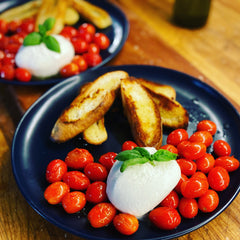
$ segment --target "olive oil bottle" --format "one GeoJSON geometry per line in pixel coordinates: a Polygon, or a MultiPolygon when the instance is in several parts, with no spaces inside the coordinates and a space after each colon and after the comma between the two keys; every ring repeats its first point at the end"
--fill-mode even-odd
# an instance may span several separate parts
{"type": "Polygon", "coordinates": [[[211,0],[176,0],[174,5],[173,14],[173,22],[178,25],[183,27],[190,28],[198,28],[204,26],[208,18],[210,8],[211,0]]]}

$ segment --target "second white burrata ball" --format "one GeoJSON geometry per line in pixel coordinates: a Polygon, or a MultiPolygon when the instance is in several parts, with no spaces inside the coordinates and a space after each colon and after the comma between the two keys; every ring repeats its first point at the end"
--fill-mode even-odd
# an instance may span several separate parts
{"type": "MultiPolygon", "coordinates": [[[[131,214],[139,218],[150,211],[154,208],[172,191],[179,181],[181,176],[181,171],[179,165],[175,160],[160,162],[154,160],[154,165],[148,162],[143,164],[138,164],[131,166],[127,167],[124,172],[120,172],[120,168],[123,162],[116,161],[110,171],[107,181],[107,195],[110,201],[116,208],[122,212],[131,214]]],[[[145,148],[152,154],[157,150],[150,148],[145,148]]]]}
{"type": "Polygon", "coordinates": [[[75,53],[74,48],[70,41],[69,41],[62,36],[58,35],[52,35],[58,42],[60,46],[60,53],[53,51],[48,49],[44,43],[38,45],[30,46],[21,46],[21,47],[16,55],[15,59],[17,67],[25,68],[29,70],[33,76],[40,78],[44,78],[52,76],[57,74],[63,66],[71,62],[73,58],[75,53]]]}

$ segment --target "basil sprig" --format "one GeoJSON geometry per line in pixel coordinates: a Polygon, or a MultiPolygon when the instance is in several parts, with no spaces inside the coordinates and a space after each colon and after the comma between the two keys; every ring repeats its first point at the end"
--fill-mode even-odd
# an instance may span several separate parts
{"type": "Polygon", "coordinates": [[[155,154],[150,154],[146,149],[139,147],[135,147],[134,149],[130,150],[126,150],[119,153],[115,158],[115,159],[123,162],[120,169],[121,172],[124,172],[127,167],[130,166],[138,164],[143,164],[147,162],[148,162],[154,165],[154,162],[152,161],[167,161],[174,160],[177,158],[177,154],[171,152],[167,150],[161,149],[154,153],[155,154]]]}
{"type": "Polygon", "coordinates": [[[47,35],[47,31],[51,30],[53,27],[55,23],[55,19],[53,18],[49,18],[45,20],[43,24],[39,24],[39,32],[33,32],[29,34],[24,38],[23,45],[25,46],[29,46],[38,45],[42,43],[43,42],[49,50],[51,50],[60,53],[60,46],[57,40],[53,36],[47,35]]]}

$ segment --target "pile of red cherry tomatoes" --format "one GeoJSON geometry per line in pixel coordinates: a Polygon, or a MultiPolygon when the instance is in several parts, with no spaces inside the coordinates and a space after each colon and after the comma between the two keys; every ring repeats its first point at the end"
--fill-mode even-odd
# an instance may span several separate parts
{"type": "MultiPolygon", "coordinates": [[[[177,129],[171,132],[167,138],[167,144],[160,147],[178,154],[177,161],[181,170],[181,179],[177,185],[161,203],[154,209],[148,215],[151,222],[160,229],[169,230],[176,228],[181,222],[181,217],[190,219],[195,217],[199,211],[206,213],[214,211],[217,207],[219,203],[218,191],[223,191],[229,186],[230,180],[230,172],[235,171],[239,166],[239,161],[231,155],[231,148],[227,142],[223,140],[217,140],[213,143],[213,136],[217,131],[215,123],[209,120],[204,120],[198,123],[196,131],[189,137],[186,129],[177,129]],[[211,144],[213,147],[213,154],[207,153],[207,149],[211,144]]],[[[119,232],[125,235],[130,235],[136,232],[139,226],[139,220],[134,216],[124,213],[119,213],[115,207],[108,201],[106,193],[106,180],[109,172],[115,161],[116,152],[108,152],[99,158],[98,162],[94,161],[93,157],[88,150],[76,148],[68,153],[64,160],[56,159],[49,163],[46,170],[46,179],[50,184],[46,189],[44,193],[45,199],[51,204],[61,204],[64,209],[67,213],[75,213],[83,209],[87,203],[91,205],[91,209],[88,213],[87,217],[92,227],[99,228],[108,225],[112,223],[119,232]]],[[[125,141],[122,146],[122,151],[130,150],[137,146],[133,141],[125,141]]]]}
{"type": "MultiPolygon", "coordinates": [[[[69,40],[73,44],[75,51],[75,56],[72,62],[63,67],[60,71],[60,75],[63,77],[70,77],[86,70],[90,67],[96,66],[102,62],[102,58],[99,52],[108,48],[110,44],[110,40],[104,33],[96,32],[95,26],[89,23],[83,23],[77,28],[70,26],[65,26],[60,34],[69,40]]],[[[0,19],[0,78],[2,78],[10,81],[14,79],[23,82],[27,82],[32,79],[32,75],[27,69],[19,68],[15,65],[15,56],[23,42],[25,36],[34,31],[35,27],[35,19],[31,18],[29,19],[19,20],[15,20],[7,23],[4,19],[0,19]]]]}

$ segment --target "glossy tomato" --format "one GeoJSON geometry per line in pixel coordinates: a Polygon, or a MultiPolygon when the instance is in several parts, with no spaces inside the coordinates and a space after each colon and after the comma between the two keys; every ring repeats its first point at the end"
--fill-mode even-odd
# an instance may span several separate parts
{"type": "Polygon", "coordinates": [[[92,162],[92,163],[87,164],[84,169],[84,172],[87,177],[92,181],[102,181],[106,180],[108,173],[107,169],[101,164],[96,162],[92,162]]]}
{"type": "Polygon", "coordinates": [[[103,33],[95,33],[93,40],[93,42],[97,44],[100,48],[102,50],[107,49],[109,47],[110,43],[110,41],[108,37],[103,33]]]}
{"type": "Polygon", "coordinates": [[[69,38],[75,37],[77,34],[77,29],[71,26],[66,26],[61,30],[60,35],[63,35],[64,37],[67,36],[69,38]]]}
{"type": "Polygon", "coordinates": [[[29,82],[31,80],[32,76],[30,72],[26,69],[22,68],[16,68],[15,71],[15,75],[16,79],[22,82],[29,82]]]}
{"type": "Polygon", "coordinates": [[[85,59],[89,67],[93,67],[101,63],[102,62],[102,58],[100,54],[96,53],[93,53],[90,52],[83,54],[83,56],[85,59]]]}
{"type": "Polygon", "coordinates": [[[211,188],[217,191],[221,191],[225,190],[228,186],[230,182],[230,177],[226,169],[220,166],[217,166],[210,170],[210,172],[208,174],[208,181],[211,188]]]}
{"type": "Polygon", "coordinates": [[[68,77],[73,76],[80,73],[80,71],[78,65],[72,62],[68,64],[67,64],[60,69],[60,75],[63,77],[68,77]]]}
{"type": "Polygon", "coordinates": [[[80,25],[78,29],[79,32],[86,32],[92,35],[93,37],[96,32],[96,30],[95,26],[89,23],[84,23],[80,25]]]}
{"type": "Polygon", "coordinates": [[[159,228],[165,230],[171,230],[176,228],[181,222],[181,218],[178,212],[175,208],[165,207],[157,207],[149,213],[149,218],[152,223],[159,228]]]}
{"type": "Polygon", "coordinates": [[[196,158],[197,170],[198,170],[204,173],[207,173],[214,167],[215,161],[214,157],[210,154],[208,153],[204,153],[206,154],[201,157],[197,159],[196,158]]]}
{"type": "Polygon", "coordinates": [[[168,135],[166,142],[167,140],[167,144],[170,144],[175,146],[176,147],[179,143],[183,141],[188,140],[188,134],[186,130],[184,129],[177,129],[173,131],[168,135]]]}
{"type": "Polygon", "coordinates": [[[86,70],[87,70],[88,66],[86,61],[84,57],[80,55],[75,55],[72,61],[72,63],[74,63],[78,65],[80,73],[81,72],[82,72],[86,70]]]}
{"type": "Polygon", "coordinates": [[[219,204],[219,197],[216,191],[209,189],[205,194],[198,199],[198,205],[199,209],[203,212],[211,212],[215,210],[219,204]]]}
{"type": "Polygon", "coordinates": [[[224,168],[229,172],[231,172],[237,170],[239,167],[239,162],[235,157],[231,156],[221,156],[223,157],[218,157],[215,161],[215,166],[220,166],[224,168]]]}
{"type": "Polygon", "coordinates": [[[134,216],[130,214],[124,213],[120,213],[114,217],[113,222],[114,227],[122,234],[127,235],[131,235],[137,231],[139,227],[139,223],[138,219],[134,216]]]}
{"type": "Polygon", "coordinates": [[[80,54],[84,53],[88,51],[88,43],[80,37],[74,37],[71,39],[72,45],[73,43],[74,49],[76,54],[80,54]]]}
{"type": "Polygon", "coordinates": [[[6,20],[2,19],[0,19],[0,33],[4,34],[7,33],[8,29],[8,24],[6,20]]]}
{"type": "Polygon", "coordinates": [[[188,181],[188,178],[185,174],[181,173],[181,177],[178,183],[174,189],[177,193],[181,193],[181,186],[182,182],[186,181],[187,179],[188,181]]]}
{"type": "Polygon", "coordinates": [[[178,154],[178,152],[177,148],[173,145],[169,144],[166,144],[162,146],[161,145],[160,149],[164,149],[176,154],[178,154]]]}
{"type": "Polygon", "coordinates": [[[197,199],[192,198],[188,198],[182,197],[179,202],[179,206],[178,208],[181,215],[186,218],[194,218],[198,213],[198,204],[196,200],[197,199]]]}
{"type": "Polygon", "coordinates": [[[121,151],[130,150],[134,149],[133,148],[137,147],[137,144],[135,142],[131,141],[126,141],[122,144],[121,151]]]}
{"type": "Polygon", "coordinates": [[[98,181],[91,183],[88,187],[86,191],[86,197],[87,201],[95,204],[106,201],[107,200],[106,187],[106,183],[101,181],[98,181]]]}
{"type": "Polygon", "coordinates": [[[213,140],[213,138],[210,132],[206,131],[198,131],[194,133],[190,136],[189,141],[192,142],[199,142],[203,143],[208,147],[212,144],[213,140]]]}
{"type": "Polygon", "coordinates": [[[100,49],[98,45],[94,43],[90,43],[88,46],[88,52],[91,53],[99,54],[100,53],[100,49]]]}
{"type": "Polygon", "coordinates": [[[90,185],[90,181],[88,177],[83,173],[79,171],[69,171],[64,174],[62,180],[69,185],[70,188],[76,190],[86,190],[89,185],[90,185]]]}
{"type": "Polygon", "coordinates": [[[198,142],[192,142],[188,141],[183,143],[186,145],[178,144],[181,145],[181,150],[178,146],[178,151],[181,152],[182,156],[187,159],[192,160],[194,160],[203,156],[206,152],[206,145],[202,143],[198,142]]]}
{"type": "Polygon", "coordinates": [[[0,77],[10,81],[14,79],[15,75],[15,70],[13,66],[11,65],[4,65],[0,67],[0,77]]]}
{"type": "Polygon", "coordinates": [[[192,175],[196,172],[197,168],[197,166],[195,162],[191,160],[181,158],[176,160],[181,170],[181,174],[182,173],[187,176],[191,176],[192,175]]]}
{"type": "Polygon", "coordinates": [[[44,192],[44,197],[48,202],[49,203],[53,205],[57,204],[61,202],[63,197],[69,192],[70,192],[70,188],[69,187],[66,183],[59,181],[57,182],[51,183],[46,189],[44,192]]]}
{"type": "Polygon", "coordinates": [[[218,156],[229,156],[231,153],[231,148],[229,144],[224,140],[216,140],[213,145],[213,149],[215,154],[218,156]]]}
{"type": "Polygon", "coordinates": [[[89,211],[88,215],[88,219],[92,227],[96,228],[100,228],[108,225],[111,223],[117,212],[116,208],[110,203],[106,203],[106,202],[104,203],[100,203],[96,205],[89,211]]]}
{"type": "Polygon", "coordinates": [[[213,136],[216,133],[217,129],[216,125],[213,121],[209,120],[204,120],[200,121],[197,125],[197,131],[207,131],[211,133],[213,136]]]}
{"type": "Polygon", "coordinates": [[[202,178],[203,180],[208,181],[207,178],[207,176],[203,173],[204,172],[198,171],[194,173],[191,178],[202,178]]]}
{"type": "Polygon", "coordinates": [[[26,19],[22,20],[22,22],[17,29],[18,34],[20,32],[24,32],[28,34],[29,33],[33,32],[35,28],[35,19],[31,18],[26,19]]]}
{"type": "Polygon", "coordinates": [[[75,213],[83,209],[86,204],[86,198],[84,193],[79,191],[72,191],[74,192],[70,192],[65,195],[64,196],[62,199],[62,205],[65,211],[70,214],[75,213]]]}
{"type": "Polygon", "coordinates": [[[100,163],[108,170],[106,171],[110,171],[110,170],[115,162],[116,162],[115,158],[117,155],[117,153],[113,152],[109,152],[104,154],[99,158],[99,163],[100,163]]]}
{"type": "Polygon", "coordinates": [[[179,203],[179,197],[177,193],[175,192],[177,191],[172,190],[168,195],[160,204],[160,206],[164,207],[168,207],[177,208],[179,203]]]}
{"type": "Polygon", "coordinates": [[[208,181],[202,178],[196,177],[191,177],[191,178],[183,182],[182,181],[181,187],[181,191],[182,195],[186,198],[197,198],[201,196],[206,193],[209,187],[208,181]]]}
{"type": "Polygon", "coordinates": [[[80,148],[76,148],[74,149],[68,153],[65,159],[65,161],[68,167],[75,169],[82,169],[89,163],[93,162],[94,160],[93,156],[92,155],[88,150],[80,148]]]}
{"type": "Polygon", "coordinates": [[[52,160],[48,165],[46,169],[46,174],[45,172],[46,178],[46,180],[51,183],[59,181],[61,181],[64,175],[67,171],[67,164],[63,161],[60,159],[54,159],[56,160],[52,160]]]}

